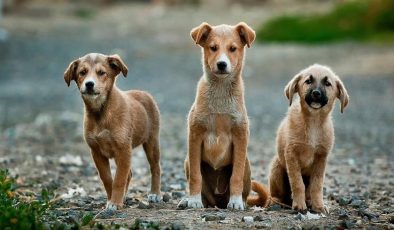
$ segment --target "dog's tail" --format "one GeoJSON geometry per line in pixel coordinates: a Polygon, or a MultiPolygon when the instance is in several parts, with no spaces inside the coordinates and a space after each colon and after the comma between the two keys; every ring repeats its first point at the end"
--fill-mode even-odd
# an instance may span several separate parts
{"type": "Polygon", "coordinates": [[[270,201],[270,194],[267,188],[262,184],[254,180],[252,180],[251,183],[251,187],[252,191],[256,192],[258,194],[253,196],[248,196],[247,200],[247,204],[250,206],[258,206],[265,207],[269,205],[270,201]]]}

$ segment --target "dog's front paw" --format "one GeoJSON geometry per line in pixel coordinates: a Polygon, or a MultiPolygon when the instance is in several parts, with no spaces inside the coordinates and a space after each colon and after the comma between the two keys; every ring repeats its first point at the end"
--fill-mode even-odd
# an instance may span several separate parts
{"type": "Polygon", "coordinates": [[[178,206],[178,208],[182,208],[183,209],[188,208],[192,208],[196,209],[203,208],[202,200],[201,199],[201,195],[195,195],[197,196],[192,196],[183,198],[179,203],[178,206]]]}
{"type": "Polygon", "coordinates": [[[329,214],[329,210],[328,206],[324,205],[320,206],[313,206],[312,204],[312,210],[316,212],[321,213],[325,215],[328,215],[329,214]]]}
{"type": "Polygon", "coordinates": [[[116,204],[110,201],[108,201],[106,205],[106,209],[108,210],[115,211],[123,208],[123,204],[116,204]]]}
{"type": "Polygon", "coordinates": [[[162,197],[158,194],[148,194],[148,202],[153,203],[157,203],[161,201],[162,197]]]}
{"type": "Polygon", "coordinates": [[[230,196],[230,198],[229,202],[227,206],[228,209],[235,210],[244,210],[245,208],[244,201],[243,203],[242,196],[230,196]]]}
{"type": "Polygon", "coordinates": [[[299,201],[293,200],[292,207],[293,210],[300,211],[305,211],[307,209],[306,202],[304,201],[299,201]]]}

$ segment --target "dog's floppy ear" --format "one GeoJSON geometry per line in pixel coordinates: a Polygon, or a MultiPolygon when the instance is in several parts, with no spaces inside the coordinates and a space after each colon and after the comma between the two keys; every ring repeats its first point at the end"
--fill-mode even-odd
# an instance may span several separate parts
{"type": "Polygon", "coordinates": [[[344,109],[348,104],[349,102],[349,96],[345,87],[341,80],[337,79],[339,80],[336,80],[336,84],[338,92],[337,91],[337,96],[340,101],[340,110],[342,114],[344,109]]]}
{"type": "Polygon", "coordinates": [[[288,82],[287,86],[285,88],[284,92],[289,101],[289,106],[291,106],[292,102],[293,96],[297,91],[298,93],[298,83],[302,76],[302,74],[300,73],[296,75],[295,75],[292,80],[288,82]]]}
{"type": "Polygon", "coordinates": [[[115,54],[113,55],[108,56],[108,62],[111,68],[115,70],[117,76],[121,71],[123,75],[125,77],[126,77],[128,72],[128,68],[127,67],[123,61],[119,56],[120,55],[115,54]]]}
{"type": "Polygon", "coordinates": [[[201,25],[192,29],[190,34],[195,43],[201,46],[205,43],[208,37],[208,36],[212,29],[211,25],[205,22],[204,21],[201,25]]]}
{"type": "Polygon", "coordinates": [[[240,37],[242,42],[249,48],[254,41],[256,37],[255,31],[249,26],[244,22],[241,22],[237,24],[235,28],[238,33],[240,37]]]}
{"type": "Polygon", "coordinates": [[[72,80],[76,80],[76,71],[80,61],[79,60],[78,58],[70,63],[68,67],[64,73],[64,79],[68,87],[70,84],[72,80]]]}

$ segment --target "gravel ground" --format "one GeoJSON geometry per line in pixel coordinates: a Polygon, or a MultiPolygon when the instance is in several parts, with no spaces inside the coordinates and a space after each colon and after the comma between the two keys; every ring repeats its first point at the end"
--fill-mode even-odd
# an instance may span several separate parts
{"type": "MultiPolygon", "coordinates": [[[[394,66],[394,47],[390,44],[355,44],[350,42],[313,46],[273,44],[255,44],[247,53],[245,72],[246,103],[251,122],[251,133],[249,149],[253,178],[265,183],[269,163],[275,152],[275,131],[287,108],[287,101],[283,94],[283,88],[289,79],[306,66],[316,62],[330,65],[344,81],[351,98],[350,105],[341,115],[337,108],[334,112],[336,143],[328,164],[323,197],[332,212],[326,217],[309,213],[301,214],[275,206],[265,209],[253,208],[240,212],[213,209],[199,210],[176,210],[176,205],[186,192],[186,183],[182,165],[186,152],[186,115],[193,101],[197,82],[201,73],[200,52],[189,37],[189,30],[203,21],[234,24],[242,19],[255,27],[270,16],[287,12],[317,8],[310,4],[288,8],[272,5],[262,7],[244,8],[235,6],[228,9],[231,13],[210,8],[192,8],[187,6],[171,8],[156,7],[145,5],[119,5],[105,9],[88,7],[90,17],[82,17],[75,13],[86,6],[65,5],[61,7],[47,4],[40,6],[32,5],[2,19],[0,25],[9,32],[9,39],[0,42],[0,167],[10,169],[12,173],[19,175],[18,183],[23,184],[22,190],[34,192],[45,186],[55,188],[57,194],[62,195],[53,212],[61,221],[70,222],[84,210],[98,214],[105,204],[105,194],[82,136],[83,105],[74,84],[68,89],[63,80],[63,72],[71,60],[88,52],[119,53],[128,65],[131,72],[127,78],[119,78],[117,83],[121,89],[142,89],[151,92],[158,101],[162,116],[161,142],[162,152],[162,189],[167,202],[150,205],[145,202],[150,180],[147,161],[141,147],[133,152],[133,182],[129,189],[125,209],[112,215],[99,214],[97,221],[103,223],[134,223],[138,217],[141,228],[151,226],[151,221],[163,227],[179,229],[236,228],[312,228],[317,227],[394,229],[394,221],[394,155],[393,151],[394,129],[394,66]]],[[[330,5],[316,7],[321,11],[327,10],[330,5]]]]}

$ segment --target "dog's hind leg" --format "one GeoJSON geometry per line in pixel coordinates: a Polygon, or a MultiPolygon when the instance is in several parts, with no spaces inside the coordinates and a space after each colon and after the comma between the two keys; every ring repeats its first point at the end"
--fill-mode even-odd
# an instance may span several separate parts
{"type": "Polygon", "coordinates": [[[286,171],[280,164],[279,160],[276,156],[272,161],[271,165],[269,177],[269,183],[271,198],[273,202],[283,203],[287,204],[290,198],[290,192],[285,190],[289,190],[288,180],[286,179],[287,175],[286,171]]]}
{"type": "Polygon", "coordinates": [[[161,179],[160,155],[160,146],[159,141],[157,137],[154,137],[146,143],[142,144],[145,151],[150,167],[151,175],[151,190],[149,195],[148,196],[148,200],[151,202],[159,202],[161,199],[160,193],[161,179]]]}
{"type": "Polygon", "coordinates": [[[130,172],[128,176],[126,185],[125,190],[125,200],[128,192],[129,185],[131,181],[132,177],[132,170],[130,170],[130,172]]]}

